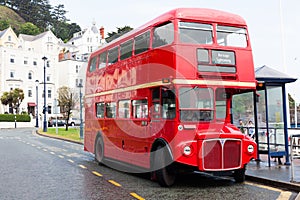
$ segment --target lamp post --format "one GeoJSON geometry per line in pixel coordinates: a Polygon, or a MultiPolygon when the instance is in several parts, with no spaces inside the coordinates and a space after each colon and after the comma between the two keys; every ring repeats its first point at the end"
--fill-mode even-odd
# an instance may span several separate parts
{"type": "Polygon", "coordinates": [[[44,56],[42,59],[44,62],[44,101],[43,112],[44,116],[43,127],[43,132],[47,132],[47,120],[46,115],[47,111],[46,102],[46,65],[47,57],[44,56]]]}
{"type": "Polygon", "coordinates": [[[83,125],[82,110],[82,97],[81,88],[83,87],[81,83],[78,84],[79,90],[80,104],[80,139],[83,139],[83,125]]]}
{"type": "Polygon", "coordinates": [[[38,89],[39,81],[37,80],[35,81],[36,89],[36,126],[34,126],[38,128],[39,127],[38,120],[39,122],[38,111],[38,89]]]}

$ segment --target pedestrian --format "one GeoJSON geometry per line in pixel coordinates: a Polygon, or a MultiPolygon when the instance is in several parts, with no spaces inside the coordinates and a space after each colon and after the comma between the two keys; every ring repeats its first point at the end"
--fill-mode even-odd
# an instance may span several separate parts
{"type": "Polygon", "coordinates": [[[247,125],[248,129],[248,135],[252,138],[254,139],[255,135],[255,128],[253,127],[255,127],[253,122],[250,120],[249,120],[247,125]]]}
{"type": "Polygon", "coordinates": [[[240,119],[239,122],[239,128],[241,132],[245,134],[246,132],[243,121],[240,119]]]}

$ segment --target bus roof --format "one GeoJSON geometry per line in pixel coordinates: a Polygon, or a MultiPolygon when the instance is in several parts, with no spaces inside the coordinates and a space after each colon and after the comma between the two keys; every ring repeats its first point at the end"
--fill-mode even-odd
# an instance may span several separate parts
{"type": "Polygon", "coordinates": [[[117,42],[121,41],[130,36],[141,33],[146,29],[150,27],[156,26],[167,21],[175,19],[183,19],[200,21],[207,22],[214,22],[224,24],[231,24],[243,26],[246,26],[246,23],[244,19],[238,15],[223,11],[213,9],[203,8],[178,8],[167,12],[161,15],[145,24],[140,27],[133,30],[127,33],[98,49],[99,50],[113,45],[117,42]]]}

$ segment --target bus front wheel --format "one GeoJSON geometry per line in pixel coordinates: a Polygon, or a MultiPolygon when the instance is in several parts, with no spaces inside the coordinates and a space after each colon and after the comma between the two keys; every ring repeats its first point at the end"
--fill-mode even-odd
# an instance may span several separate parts
{"type": "Polygon", "coordinates": [[[99,135],[98,135],[96,140],[95,147],[95,159],[98,163],[99,165],[102,164],[104,155],[104,147],[102,137],[99,135]]]}
{"type": "Polygon", "coordinates": [[[160,186],[164,187],[168,187],[174,184],[175,183],[175,179],[176,177],[173,169],[172,168],[172,163],[170,163],[170,157],[171,157],[166,149],[166,147],[162,146],[158,146],[158,147],[155,152],[154,160],[155,174],[157,180],[160,186]]]}
{"type": "Polygon", "coordinates": [[[238,169],[234,171],[233,176],[235,180],[235,182],[240,183],[244,182],[245,180],[245,168],[241,168],[243,169],[238,169]]]}

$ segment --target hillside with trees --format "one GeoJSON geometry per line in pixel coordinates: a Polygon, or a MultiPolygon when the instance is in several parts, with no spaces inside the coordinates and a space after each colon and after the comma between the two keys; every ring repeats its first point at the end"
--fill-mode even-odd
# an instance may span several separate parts
{"type": "Polygon", "coordinates": [[[65,16],[67,12],[62,4],[55,6],[50,5],[48,0],[0,0],[0,31],[10,26],[14,29],[14,31],[18,34],[22,33],[32,35],[36,35],[49,29],[59,38],[60,38],[64,41],[67,41],[73,37],[73,33],[77,32],[81,30],[80,26],[75,23],[69,23],[69,19],[65,16]],[[35,29],[35,31],[31,31],[31,27],[35,29]]]}

